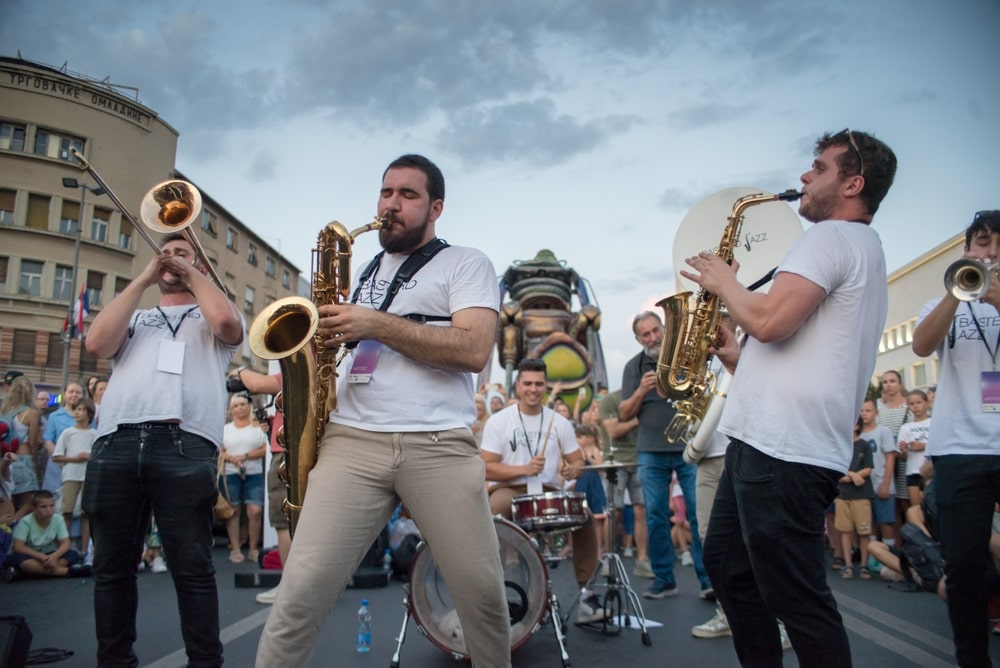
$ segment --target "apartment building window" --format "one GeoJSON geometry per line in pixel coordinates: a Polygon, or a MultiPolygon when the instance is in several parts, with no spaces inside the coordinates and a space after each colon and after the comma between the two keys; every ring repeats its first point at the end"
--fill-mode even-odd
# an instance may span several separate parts
{"type": "Polygon", "coordinates": [[[927,385],[927,371],[925,363],[921,362],[913,364],[912,368],[913,372],[914,383],[913,387],[921,387],[927,385]]]}
{"type": "Polygon", "coordinates": [[[73,235],[77,231],[80,220],[80,203],[68,201],[63,201],[59,227],[59,232],[63,234],[73,235]]]}
{"type": "Polygon", "coordinates": [[[73,281],[74,282],[73,270],[72,266],[56,265],[55,280],[52,297],[56,300],[68,301],[72,298],[74,291],[73,281]]]}
{"type": "Polygon", "coordinates": [[[245,290],[245,312],[249,314],[254,313],[255,290],[253,287],[247,286],[245,290]]]}
{"type": "Polygon", "coordinates": [[[84,144],[84,139],[46,129],[40,128],[36,132],[34,154],[62,160],[69,162],[73,159],[69,149],[76,148],[82,155],[84,144]]]}
{"type": "Polygon", "coordinates": [[[238,232],[231,226],[227,228],[227,232],[226,247],[231,250],[236,251],[238,250],[238,232]]]}
{"type": "Polygon", "coordinates": [[[32,229],[45,230],[49,230],[49,214],[51,198],[47,196],[35,194],[30,194],[29,196],[26,226],[32,229]]]}
{"type": "Polygon", "coordinates": [[[0,122],[0,149],[20,152],[24,151],[25,146],[26,128],[23,124],[19,124],[7,122],[0,122]]]}
{"type": "Polygon", "coordinates": [[[267,255],[265,262],[265,274],[268,276],[273,278],[276,274],[276,264],[275,260],[271,257],[267,255]]]}
{"type": "Polygon", "coordinates": [[[98,242],[105,243],[107,240],[111,211],[107,209],[95,207],[93,214],[91,230],[91,239],[98,242]]]}
{"type": "Polygon", "coordinates": [[[47,366],[54,367],[61,367],[65,348],[65,344],[61,337],[61,333],[57,332],[48,334],[47,347],[47,366]]]}
{"type": "Polygon", "coordinates": [[[122,217],[120,223],[120,229],[118,239],[118,246],[124,249],[131,249],[131,242],[134,232],[132,223],[124,217],[122,217]]]}
{"type": "Polygon", "coordinates": [[[11,361],[13,365],[33,366],[35,363],[35,348],[36,336],[34,330],[14,330],[12,353],[11,361]]]}
{"type": "Polygon", "coordinates": [[[253,244],[248,244],[248,248],[247,261],[251,266],[257,266],[257,247],[253,244]]]}
{"type": "Polygon", "coordinates": [[[7,279],[9,263],[9,256],[0,256],[0,293],[6,293],[7,289],[7,279]]]}
{"type": "Polygon", "coordinates": [[[43,262],[32,260],[22,259],[19,279],[18,294],[39,297],[41,296],[41,283],[43,266],[43,262]]]}
{"type": "Polygon", "coordinates": [[[130,283],[129,279],[121,277],[115,277],[114,299],[118,297],[130,283]]]}
{"type": "Polygon", "coordinates": [[[101,306],[101,302],[104,280],[106,275],[104,273],[88,270],[86,287],[88,295],[90,309],[93,310],[101,306]]]}
{"type": "Polygon", "coordinates": [[[282,287],[288,289],[290,282],[290,275],[288,270],[283,270],[282,275],[282,287]]]}
{"type": "Polygon", "coordinates": [[[16,193],[14,190],[0,189],[0,225],[12,226],[14,223],[14,212],[16,193]]]}
{"type": "Polygon", "coordinates": [[[203,208],[202,212],[201,229],[214,237],[217,236],[216,225],[216,216],[211,212],[203,208]]]}

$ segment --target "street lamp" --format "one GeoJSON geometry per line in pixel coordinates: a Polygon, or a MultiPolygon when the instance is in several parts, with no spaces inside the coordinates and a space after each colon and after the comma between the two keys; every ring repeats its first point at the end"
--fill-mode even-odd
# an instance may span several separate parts
{"type": "Polygon", "coordinates": [[[62,185],[67,188],[74,189],[80,188],[81,198],[78,219],[76,224],[74,258],[71,276],[71,293],[69,297],[67,316],[67,327],[63,337],[64,353],[62,364],[62,381],[60,391],[64,390],[68,383],[69,373],[69,363],[72,334],[73,313],[74,299],[76,295],[75,290],[78,271],[82,227],[86,196],[88,190],[95,195],[104,194],[104,189],[99,186],[88,186],[72,177],[62,177],[62,185]]]}

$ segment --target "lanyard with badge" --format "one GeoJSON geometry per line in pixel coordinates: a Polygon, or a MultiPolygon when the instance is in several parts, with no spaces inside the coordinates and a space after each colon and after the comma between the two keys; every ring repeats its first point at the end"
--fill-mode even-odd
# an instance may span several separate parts
{"type": "Polygon", "coordinates": [[[161,339],[157,362],[157,370],[167,373],[176,374],[182,374],[185,348],[185,341],[176,341],[176,336],[187,316],[199,306],[195,305],[182,314],[176,326],[172,326],[166,313],[158,305],[156,309],[164,319],[168,329],[172,334],[172,339],[161,339]]]}
{"type": "Polygon", "coordinates": [[[1000,330],[998,330],[997,342],[992,350],[987,340],[986,335],[973,309],[971,302],[966,302],[968,308],[973,321],[986,349],[992,360],[992,371],[981,371],[982,411],[988,413],[1000,413],[1000,374],[997,370],[997,357],[1000,352],[1000,330]]]}

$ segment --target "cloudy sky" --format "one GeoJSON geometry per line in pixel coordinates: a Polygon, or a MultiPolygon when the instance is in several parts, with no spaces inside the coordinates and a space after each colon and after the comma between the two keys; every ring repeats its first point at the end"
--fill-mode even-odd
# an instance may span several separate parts
{"type": "MultiPolygon", "coordinates": [[[[963,230],[975,210],[1000,207],[996,161],[1000,153],[999,1],[993,0],[847,0],[835,3],[806,0],[539,0],[197,1],[162,2],[7,0],[0,30],[0,52],[139,88],[139,99],[180,132],[176,167],[306,272],[317,231],[333,218],[353,227],[371,220],[384,165],[403,152],[422,152],[442,166],[447,182],[446,207],[437,232],[452,244],[479,246],[490,255],[499,272],[547,247],[589,281],[603,313],[602,338],[613,388],[619,386],[622,364],[638,350],[629,328],[632,315],[675,291],[672,245],[679,223],[698,201],[725,188],[743,186],[775,192],[798,186],[817,135],[847,127],[871,132],[892,146],[900,161],[897,179],[875,220],[892,271],[963,230]]],[[[377,251],[377,238],[370,234],[356,243],[357,262],[377,251]]],[[[724,220],[704,241],[715,246],[724,220]]]]}

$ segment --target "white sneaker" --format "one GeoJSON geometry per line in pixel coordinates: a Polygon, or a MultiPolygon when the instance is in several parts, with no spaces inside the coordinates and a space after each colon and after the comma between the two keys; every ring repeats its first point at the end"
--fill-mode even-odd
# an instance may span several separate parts
{"type": "Polygon", "coordinates": [[[152,573],[164,573],[168,570],[164,560],[162,556],[158,556],[153,559],[151,564],[150,569],[152,573]]]}
{"type": "Polygon", "coordinates": [[[581,599],[578,607],[576,624],[587,624],[602,621],[605,617],[605,612],[602,604],[596,593],[586,591],[581,594],[581,599]]]}
{"type": "Polygon", "coordinates": [[[278,587],[275,587],[266,591],[256,595],[255,600],[259,603],[267,605],[275,603],[278,587]]]}
{"type": "Polygon", "coordinates": [[[785,650],[791,649],[792,645],[788,636],[786,630],[784,623],[779,620],[778,623],[782,649],[785,650]]]}
{"type": "Polygon", "coordinates": [[[727,636],[731,636],[732,634],[727,618],[721,606],[717,606],[715,615],[711,619],[704,623],[693,627],[691,631],[692,636],[700,638],[717,638],[727,636]]]}
{"type": "Polygon", "coordinates": [[[635,552],[634,548],[630,547],[625,547],[623,551],[623,556],[626,558],[634,558],[635,554],[635,552]]]}
{"type": "Polygon", "coordinates": [[[648,559],[645,560],[637,561],[633,570],[633,574],[637,577],[649,578],[652,579],[656,577],[655,573],[652,571],[650,563],[648,559]]]}
{"type": "Polygon", "coordinates": [[[693,559],[690,551],[685,551],[681,556],[681,564],[684,566],[693,566],[693,559]]]}

